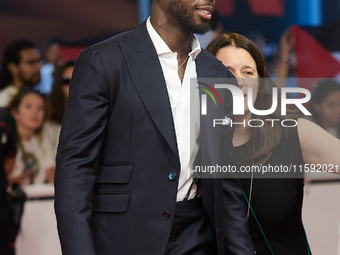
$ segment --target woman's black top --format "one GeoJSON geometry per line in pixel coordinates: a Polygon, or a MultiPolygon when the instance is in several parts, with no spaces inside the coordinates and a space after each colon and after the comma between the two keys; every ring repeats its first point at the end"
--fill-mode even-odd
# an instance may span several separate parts
{"type": "MultiPolygon", "coordinates": [[[[267,177],[261,173],[254,173],[252,193],[250,204],[269,243],[275,255],[301,255],[308,254],[308,245],[302,222],[301,215],[303,196],[303,190],[304,184],[303,175],[300,171],[300,165],[303,166],[302,154],[296,127],[289,127],[287,136],[283,138],[265,165],[269,166],[283,166],[290,167],[291,171],[295,169],[296,173],[286,174],[277,174],[272,178],[263,178],[267,177]]],[[[257,255],[261,255],[272,254],[251,211],[249,212],[249,224],[250,234],[254,244],[257,255]]],[[[247,173],[247,178],[240,178],[241,184],[248,200],[249,198],[251,178],[251,173],[247,173]]],[[[244,154],[246,146],[250,146],[250,141],[234,149],[239,163],[244,154]]],[[[246,209],[248,209],[248,205],[245,201],[246,205],[246,209]]]]}

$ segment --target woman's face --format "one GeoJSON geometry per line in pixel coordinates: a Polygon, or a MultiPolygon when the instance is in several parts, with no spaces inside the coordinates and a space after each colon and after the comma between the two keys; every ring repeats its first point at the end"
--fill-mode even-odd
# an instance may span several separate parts
{"type": "Polygon", "coordinates": [[[245,109],[245,113],[249,112],[247,101],[248,88],[251,87],[253,92],[252,97],[253,106],[257,97],[258,89],[259,86],[258,79],[250,79],[253,78],[258,78],[258,75],[255,61],[249,53],[245,50],[241,48],[237,48],[232,46],[228,46],[223,48],[222,48],[217,52],[216,57],[218,59],[222,62],[237,79],[239,88],[241,89],[244,95],[245,109]]]}
{"type": "Polygon", "coordinates": [[[17,125],[29,130],[34,131],[38,130],[42,125],[44,120],[45,112],[45,108],[44,101],[40,96],[33,93],[29,93],[24,96],[21,102],[18,107],[17,111],[14,114],[16,121],[17,125]]]}
{"type": "Polygon", "coordinates": [[[71,80],[74,67],[73,66],[71,67],[66,68],[62,74],[63,83],[62,84],[62,90],[65,97],[67,99],[69,95],[69,90],[70,80],[71,80]]]}
{"type": "Polygon", "coordinates": [[[338,91],[330,94],[318,104],[315,105],[315,108],[319,115],[321,119],[321,124],[329,127],[332,126],[336,126],[340,124],[340,91],[338,91]]]}

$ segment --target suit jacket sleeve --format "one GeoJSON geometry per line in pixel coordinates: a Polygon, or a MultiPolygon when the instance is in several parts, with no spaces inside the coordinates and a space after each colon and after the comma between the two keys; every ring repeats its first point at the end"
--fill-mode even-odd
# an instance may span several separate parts
{"type": "MultiPolygon", "coordinates": [[[[216,224],[218,243],[223,243],[222,252],[229,255],[246,255],[254,254],[253,244],[249,234],[248,224],[241,184],[235,174],[231,173],[223,173],[215,175],[208,173],[207,179],[211,178],[215,178],[215,201],[217,201],[215,214],[215,218],[211,217],[216,224]],[[222,234],[219,233],[222,227],[222,234]]],[[[201,117],[201,148],[200,160],[203,166],[214,166],[217,164],[221,166],[232,166],[236,164],[235,154],[232,142],[233,132],[233,128],[229,125],[217,125],[213,127],[213,119],[222,119],[226,117],[233,119],[233,100],[231,92],[227,89],[223,89],[218,91],[224,102],[224,107],[215,107],[213,100],[207,100],[209,114],[201,117]]],[[[197,57],[197,61],[198,78],[223,78],[223,83],[238,85],[236,79],[224,65],[208,52],[203,50],[197,57]]],[[[204,190],[209,192],[209,187],[204,190]]],[[[204,198],[203,190],[202,192],[202,198],[204,198]]],[[[210,200],[206,201],[207,206],[210,200]]],[[[202,178],[205,175],[201,174],[202,178]]]]}
{"type": "MultiPolygon", "coordinates": [[[[253,244],[249,234],[248,220],[246,216],[246,213],[242,187],[240,182],[236,175],[232,173],[228,173],[222,181],[223,189],[224,211],[224,224],[226,243],[225,241],[226,254],[240,255],[249,254],[254,254],[253,244]]],[[[225,160],[224,165],[236,166],[236,161],[232,141],[234,128],[229,125],[228,135],[226,140],[227,144],[226,145],[228,152],[223,158],[225,160]]],[[[233,120],[233,114],[232,95],[227,90],[226,99],[225,112],[227,117],[233,120]]],[[[236,85],[237,81],[233,79],[236,85]]]]}
{"type": "Polygon", "coordinates": [[[81,53],[76,63],[70,87],[70,93],[66,107],[57,154],[55,180],[55,210],[57,218],[57,225],[63,253],[65,255],[86,255],[95,254],[95,252],[90,225],[91,225],[92,207],[92,196],[95,177],[95,170],[99,160],[102,143],[109,114],[109,88],[101,56],[95,47],[90,47],[81,53]]]}

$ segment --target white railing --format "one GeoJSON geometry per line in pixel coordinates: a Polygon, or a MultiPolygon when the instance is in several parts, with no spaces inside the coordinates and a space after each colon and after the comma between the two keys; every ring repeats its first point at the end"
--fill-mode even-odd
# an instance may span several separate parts
{"type": "Polygon", "coordinates": [[[34,185],[29,185],[24,188],[28,198],[27,202],[25,203],[24,212],[22,219],[21,230],[16,240],[16,255],[62,255],[58,237],[54,209],[54,188],[52,184],[36,184],[34,185]]]}
{"type": "MultiPolygon", "coordinates": [[[[319,184],[307,183],[305,186],[305,191],[303,211],[303,220],[313,255],[340,255],[340,181],[328,183],[317,183],[319,184]]],[[[56,222],[53,204],[54,203],[53,196],[54,192],[53,185],[42,185],[30,186],[25,188],[29,199],[26,203],[22,220],[22,229],[16,241],[17,255],[61,255],[61,251],[56,226],[56,222]]]]}

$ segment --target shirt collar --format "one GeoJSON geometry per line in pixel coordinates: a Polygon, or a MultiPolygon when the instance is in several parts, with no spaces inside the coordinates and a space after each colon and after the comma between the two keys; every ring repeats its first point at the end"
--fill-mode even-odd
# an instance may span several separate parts
{"type": "MultiPolygon", "coordinates": [[[[147,30],[152,41],[155,47],[158,56],[164,54],[169,53],[173,53],[166,43],[164,41],[156,31],[153,27],[150,21],[150,17],[149,17],[146,22],[147,30]]],[[[199,42],[195,35],[193,35],[193,39],[191,43],[191,51],[188,56],[191,56],[194,61],[198,55],[201,51],[200,43],[199,42]]]]}

